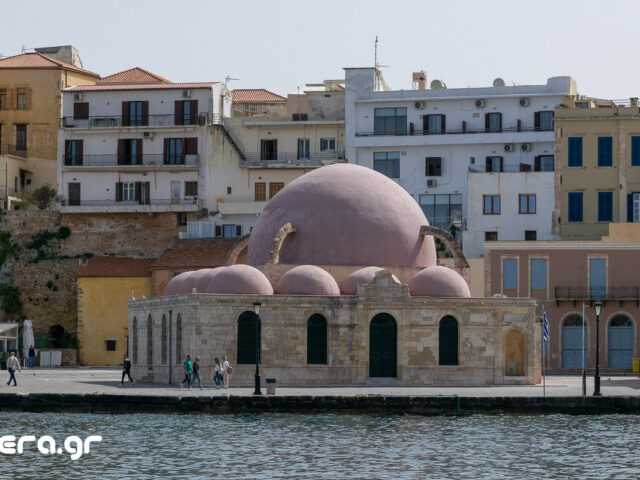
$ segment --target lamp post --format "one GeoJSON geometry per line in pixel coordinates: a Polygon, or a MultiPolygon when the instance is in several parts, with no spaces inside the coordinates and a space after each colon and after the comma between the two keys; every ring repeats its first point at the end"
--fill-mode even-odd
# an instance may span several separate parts
{"type": "Polygon", "coordinates": [[[169,313],[169,367],[168,384],[171,385],[172,381],[172,330],[171,326],[172,320],[172,311],[170,308],[169,313]]]}
{"type": "Polygon", "coordinates": [[[599,318],[603,304],[599,300],[594,303],[594,307],[596,315],[596,361],[594,381],[594,396],[601,396],[600,385],[599,359],[599,318]]]}
{"type": "Polygon", "coordinates": [[[260,312],[261,302],[257,301],[253,303],[254,311],[256,315],[256,361],[255,382],[255,386],[254,395],[261,395],[259,366],[260,360],[260,319],[259,314],[260,312]]]}

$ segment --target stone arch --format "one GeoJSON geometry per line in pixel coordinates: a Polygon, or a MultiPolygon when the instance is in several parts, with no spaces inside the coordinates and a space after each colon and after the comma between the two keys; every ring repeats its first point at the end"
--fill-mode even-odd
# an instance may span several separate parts
{"type": "Polygon", "coordinates": [[[397,377],[397,324],[395,318],[391,315],[387,313],[379,313],[372,318],[370,325],[369,352],[369,377],[397,377]]]}
{"type": "Polygon", "coordinates": [[[307,364],[327,364],[327,321],[323,314],[314,313],[307,320],[307,364]]]}
{"type": "Polygon", "coordinates": [[[525,368],[524,335],[520,330],[512,329],[507,332],[505,339],[505,375],[510,376],[524,376],[525,368]]]}
{"type": "Polygon", "coordinates": [[[268,259],[267,264],[272,264],[274,265],[279,263],[279,254],[283,244],[287,236],[288,235],[296,232],[296,228],[294,224],[290,223],[285,223],[277,232],[273,240],[268,259]]]}
{"type": "Polygon", "coordinates": [[[470,266],[460,246],[454,237],[448,232],[440,228],[432,226],[420,226],[420,234],[424,236],[430,235],[441,240],[451,252],[453,257],[455,270],[464,278],[468,285],[470,285],[470,266]]]}
{"type": "Polygon", "coordinates": [[[237,323],[237,356],[236,360],[237,364],[251,364],[260,363],[261,343],[261,323],[259,318],[253,311],[245,311],[240,314],[237,323]]]}
{"type": "Polygon", "coordinates": [[[242,252],[248,245],[250,237],[250,234],[246,234],[238,239],[238,240],[232,249],[227,256],[225,262],[225,266],[235,265],[238,258],[242,252]]]}
{"type": "Polygon", "coordinates": [[[608,368],[632,370],[632,359],[634,355],[634,342],[635,338],[634,331],[634,322],[630,315],[626,313],[616,313],[610,319],[608,323],[607,336],[608,368]]]}

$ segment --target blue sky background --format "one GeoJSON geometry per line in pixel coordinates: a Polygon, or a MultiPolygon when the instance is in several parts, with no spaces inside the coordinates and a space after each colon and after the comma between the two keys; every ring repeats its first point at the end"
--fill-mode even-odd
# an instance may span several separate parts
{"type": "Polygon", "coordinates": [[[573,75],[582,94],[617,99],[640,95],[640,63],[637,59],[640,31],[636,21],[640,16],[640,1],[548,0],[449,0],[431,1],[325,0],[318,2],[283,0],[218,1],[210,0],[140,0],[78,1],[22,0],[2,3],[0,38],[0,53],[5,56],[19,54],[23,46],[28,48],[72,44],[78,48],[85,67],[104,76],[138,65],[173,81],[223,81],[227,74],[241,80],[229,83],[231,88],[265,88],[284,95],[301,85],[343,77],[342,66],[372,66],[375,35],[379,35],[379,64],[390,66],[382,71],[392,89],[411,89],[411,71],[426,70],[429,80],[442,79],[448,87],[489,86],[496,76],[517,84],[543,83],[553,75],[573,75]]]}

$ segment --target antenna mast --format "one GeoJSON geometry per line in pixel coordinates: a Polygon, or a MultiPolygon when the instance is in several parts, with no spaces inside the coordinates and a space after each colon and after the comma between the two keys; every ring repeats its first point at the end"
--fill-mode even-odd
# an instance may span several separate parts
{"type": "Polygon", "coordinates": [[[376,69],[377,71],[378,66],[377,57],[378,41],[378,37],[376,34],[376,37],[374,47],[374,66],[376,69]]]}

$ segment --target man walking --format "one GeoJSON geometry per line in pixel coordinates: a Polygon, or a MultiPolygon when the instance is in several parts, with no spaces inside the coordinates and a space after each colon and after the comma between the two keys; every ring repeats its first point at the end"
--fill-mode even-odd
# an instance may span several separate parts
{"type": "Polygon", "coordinates": [[[183,365],[184,367],[185,377],[180,386],[181,389],[185,383],[189,386],[190,386],[191,382],[192,368],[192,364],[190,355],[187,355],[186,359],[183,365]]]}
{"type": "Polygon", "coordinates": [[[135,383],[132,378],[130,373],[131,367],[131,361],[128,356],[129,355],[125,354],[123,363],[123,367],[121,383],[120,382],[119,386],[123,386],[125,380],[125,376],[129,376],[128,377],[132,387],[136,384],[135,383]]]}
{"type": "Polygon", "coordinates": [[[37,355],[37,351],[34,347],[34,345],[30,345],[28,350],[29,368],[33,369],[35,365],[35,360],[37,355]]]}
{"type": "Polygon", "coordinates": [[[10,385],[11,381],[13,380],[15,386],[17,386],[15,375],[15,370],[21,371],[20,365],[18,360],[15,356],[14,352],[12,351],[7,361],[7,368],[10,374],[10,378],[6,385],[10,385]]]}
{"type": "Polygon", "coordinates": [[[192,390],[191,389],[192,384],[195,383],[196,378],[198,381],[199,386],[200,390],[204,390],[201,383],[201,379],[199,371],[199,365],[200,357],[195,356],[195,361],[194,361],[192,365],[192,376],[188,386],[188,390],[192,390]]]}

